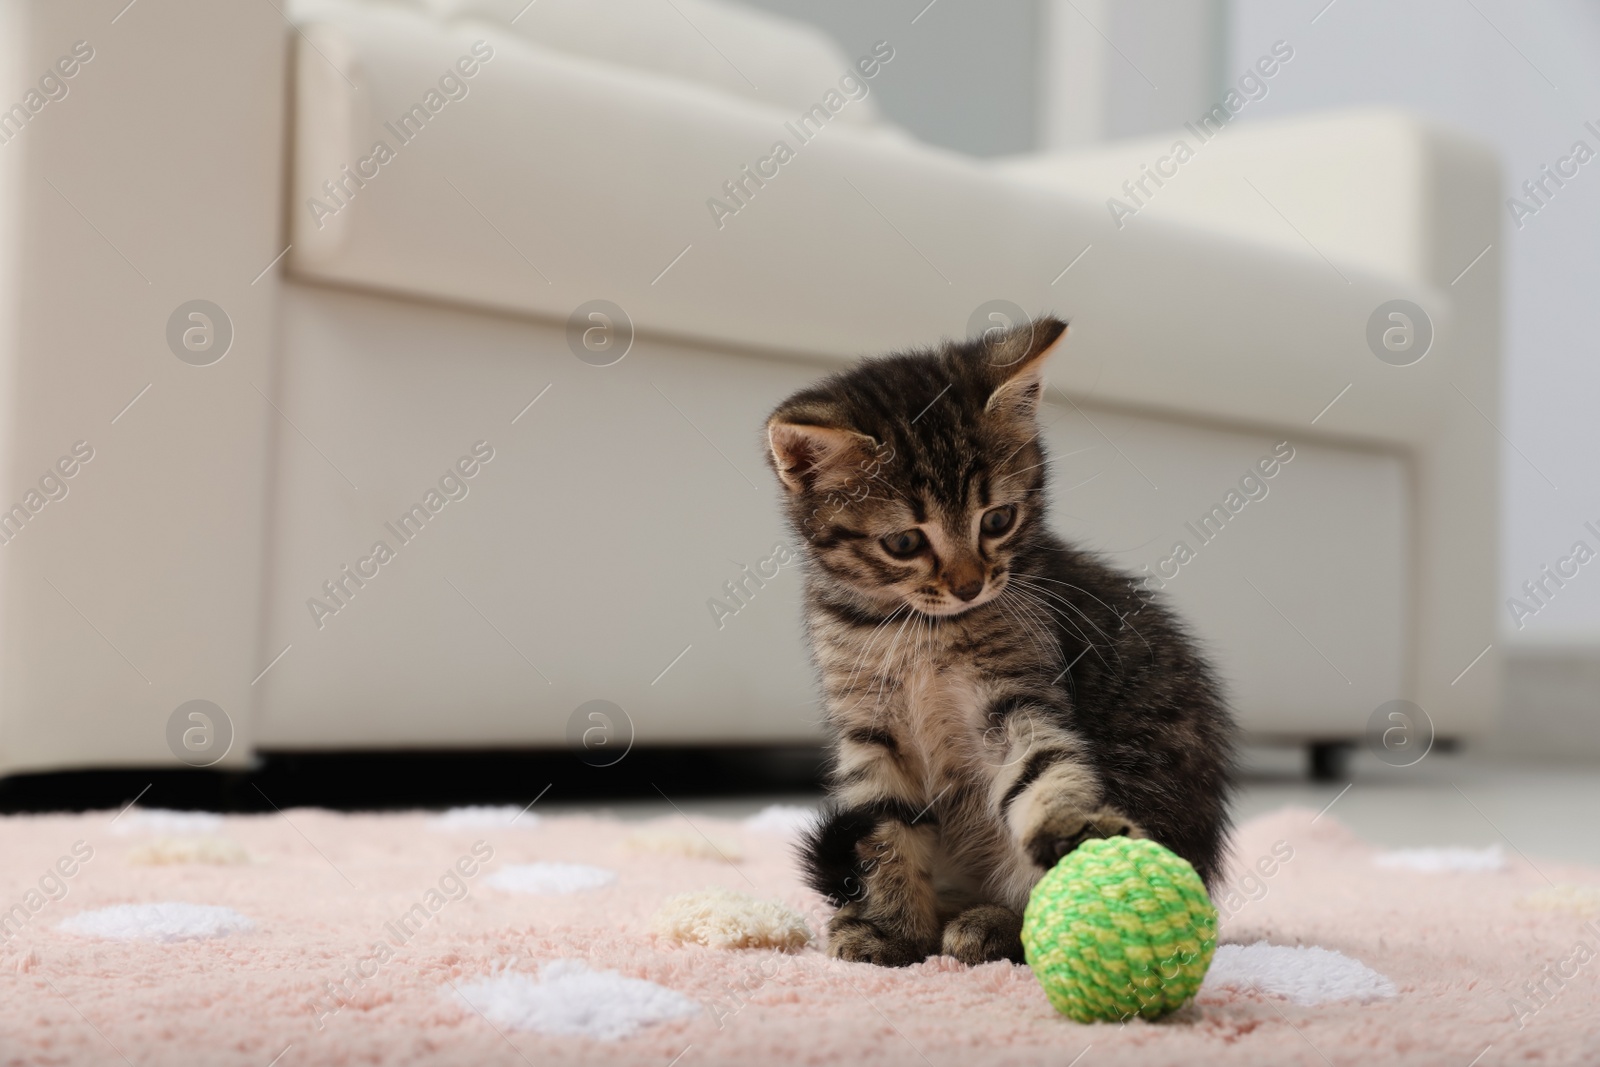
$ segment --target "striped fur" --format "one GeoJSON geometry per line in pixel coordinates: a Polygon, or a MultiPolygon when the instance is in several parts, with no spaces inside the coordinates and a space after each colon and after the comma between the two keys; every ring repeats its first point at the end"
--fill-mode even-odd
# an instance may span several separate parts
{"type": "Polygon", "coordinates": [[[1149,835],[1189,859],[1209,884],[1217,878],[1227,824],[1232,725],[1211,672],[1176,619],[1131,579],[1061,541],[1046,525],[1046,467],[1036,419],[1045,361],[1064,335],[1065,324],[1048,317],[981,341],[866,361],[788,399],[768,420],[769,459],[785,489],[788,519],[804,543],[806,623],[834,737],[830,812],[802,846],[811,884],[840,907],[828,931],[831,954],[896,966],[942,951],[969,961],[1018,957],[1018,918],[1032,886],[1061,856],[1091,836],[1149,835]]]}

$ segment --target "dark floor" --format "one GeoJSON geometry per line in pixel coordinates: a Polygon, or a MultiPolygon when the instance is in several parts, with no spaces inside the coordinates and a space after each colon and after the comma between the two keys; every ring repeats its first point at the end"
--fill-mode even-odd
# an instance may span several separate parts
{"type": "MultiPolygon", "coordinates": [[[[471,804],[531,804],[550,814],[604,809],[626,819],[695,814],[740,818],[773,803],[814,805],[822,801],[822,753],[815,749],[716,748],[634,749],[611,767],[587,766],[573,751],[268,754],[252,771],[108,771],[23,775],[0,780],[0,813],[110,810],[137,800],[141,807],[249,813],[308,806],[347,810],[442,808],[471,804]]],[[[1246,749],[1235,813],[1240,821],[1290,805],[1324,813],[1374,843],[1392,847],[1496,845],[1534,859],[1600,864],[1600,836],[1592,831],[1593,813],[1600,809],[1600,764],[1477,753],[1435,752],[1414,767],[1394,768],[1359,750],[1340,770],[1341,782],[1314,781],[1302,749],[1246,749]]]]}
{"type": "Polygon", "coordinates": [[[468,804],[526,804],[548,788],[548,800],[564,803],[703,798],[820,793],[823,756],[819,749],[723,748],[636,748],[614,766],[591,766],[569,751],[434,751],[367,753],[265,753],[258,766],[248,771],[176,770],[112,770],[19,775],[0,780],[0,813],[95,810],[121,807],[137,798],[142,807],[248,812],[307,806],[352,810],[443,807],[468,804]]]}

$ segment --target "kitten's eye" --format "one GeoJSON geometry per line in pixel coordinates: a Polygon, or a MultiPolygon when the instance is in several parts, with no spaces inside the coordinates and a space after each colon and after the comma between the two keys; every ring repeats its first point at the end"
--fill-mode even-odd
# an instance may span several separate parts
{"type": "Polygon", "coordinates": [[[909,558],[919,553],[928,543],[921,530],[913,528],[888,535],[880,539],[880,544],[889,554],[898,558],[909,558]]]}
{"type": "Polygon", "coordinates": [[[983,533],[989,536],[998,536],[1003,534],[1011,528],[1016,518],[1016,506],[1007,504],[994,508],[985,513],[981,521],[981,528],[983,533]]]}

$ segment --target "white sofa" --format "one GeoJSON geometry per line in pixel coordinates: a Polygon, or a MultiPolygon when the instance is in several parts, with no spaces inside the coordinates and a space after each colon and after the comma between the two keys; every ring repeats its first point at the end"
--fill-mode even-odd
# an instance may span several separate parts
{"type": "Polygon", "coordinates": [[[869,92],[804,141],[787,127],[859,67],[818,36],[713,0],[509,1],[238,4],[0,2],[0,85],[34,83],[81,40],[94,55],[0,145],[0,352],[5,501],[19,501],[80,440],[94,456],[0,548],[0,772],[175,764],[168,734],[175,708],[199,698],[221,707],[233,734],[218,766],[245,766],[259,751],[440,746],[558,746],[594,727],[584,702],[614,701],[613,746],[816,741],[819,715],[798,628],[797,568],[754,582],[745,573],[784,542],[759,428],[778,398],[850,357],[965,334],[975,309],[996,298],[1073,320],[1067,356],[1052,371],[1046,436],[1056,457],[1053,508],[1062,531],[1127,565],[1176,571],[1166,590],[1218,657],[1249,733],[1294,742],[1359,739],[1379,705],[1403,697],[1423,706],[1441,737],[1473,738],[1491,727],[1500,691],[1495,619],[1499,274],[1496,165],[1488,152],[1447,132],[1382,111],[1233,127],[1220,134],[1119,228],[1105,202],[1169,148],[1171,136],[1067,155],[984,162],[919,144],[880,120],[869,92]],[[1421,362],[1393,367],[1368,349],[1368,318],[1394,298],[1426,307],[1436,336],[1421,362]],[[1294,456],[1207,544],[1185,532],[1285,440],[1294,456]],[[174,311],[199,298],[224,310],[233,339],[217,362],[200,319],[187,361],[167,339],[174,311]],[[597,356],[572,340],[613,320],[568,319],[597,299],[621,307],[633,326],[597,356]],[[1195,556],[1163,565],[1182,538],[1195,556]]]}

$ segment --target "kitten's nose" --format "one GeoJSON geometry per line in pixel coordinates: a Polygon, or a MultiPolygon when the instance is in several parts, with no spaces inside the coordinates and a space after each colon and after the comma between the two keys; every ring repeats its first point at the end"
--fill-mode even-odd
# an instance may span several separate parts
{"type": "Polygon", "coordinates": [[[950,592],[963,602],[969,602],[976,598],[984,587],[984,580],[980,574],[972,578],[963,584],[957,585],[953,583],[949,585],[950,592]]]}

